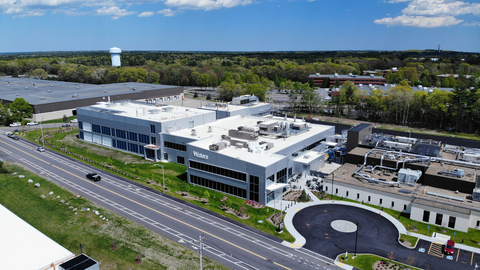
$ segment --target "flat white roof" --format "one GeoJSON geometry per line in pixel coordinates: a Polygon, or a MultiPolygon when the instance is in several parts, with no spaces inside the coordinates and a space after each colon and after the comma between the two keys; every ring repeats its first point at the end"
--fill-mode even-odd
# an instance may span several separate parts
{"type": "MultiPolygon", "coordinates": [[[[257,152],[249,152],[247,148],[237,148],[233,145],[217,152],[220,154],[233,157],[263,166],[267,166],[285,158],[285,155],[280,155],[276,153],[294,144],[312,137],[317,136],[321,133],[334,127],[331,126],[311,124],[309,130],[296,134],[292,134],[286,138],[275,138],[272,136],[259,135],[258,139],[253,141],[231,138],[235,140],[246,141],[254,148],[260,147],[260,142],[274,143],[273,148],[265,151],[257,152]]],[[[194,127],[195,133],[191,129],[181,130],[171,134],[175,136],[195,139],[198,141],[189,144],[209,151],[209,145],[223,141],[228,142],[220,137],[223,135],[228,135],[230,129],[238,130],[238,126],[242,126],[258,130],[258,121],[265,121],[262,123],[283,122],[294,123],[292,119],[285,119],[281,117],[266,118],[246,116],[235,116],[224,118],[208,124],[194,127]]],[[[306,123],[298,119],[295,123],[306,123]]]]}
{"type": "Polygon", "coordinates": [[[248,105],[234,105],[225,103],[217,102],[219,103],[212,102],[210,103],[203,104],[202,109],[220,111],[230,111],[232,112],[241,110],[245,110],[251,108],[261,107],[269,104],[267,103],[261,102],[248,105]],[[215,105],[218,104],[219,106],[215,105]]]}
{"type": "Polygon", "coordinates": [[[105,113],[138,119],[143,119],[160,122],[166,120],[178,119],[196,115],[209,114],[213,112],[204,110],[192,108],[188,108],[176,106],[160,106],[156,104],[127,100],[122,101],[108,102],[99,102],[94,105],[80,108],[82,109],[105,113]]]}
{"type": "Polygon", "coordinates": [[[32,270],[41,269],[54,269],[49,266],[53,263],[56,265],[61,263],[66,260],[75,256],[74,254],[57,243],[21,219],[2,205],[0,205],[0,215],[1,219],[0,226],[0,269],[32,270]]]}

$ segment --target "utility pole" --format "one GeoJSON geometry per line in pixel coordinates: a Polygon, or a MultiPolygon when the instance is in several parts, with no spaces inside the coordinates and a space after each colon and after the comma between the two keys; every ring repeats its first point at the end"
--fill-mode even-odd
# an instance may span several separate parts
{"type": "Polygon", "coordinates": [[[164,170],[164,166],[159,164],[154,164],[154,166],[158,166],[162,167],[163,182],[163,192],[165,195],[165,183],[164,170]]]}
{"type": "Polygon", "coordinates": [[[204,235],[200,235],[198,241],[194,241],[195,244],[199,244],[200,262],[200,270],[203,270],[202,259],[202,252],[204,247],[204,243],[202,242],[207,238],[204,235]]]}

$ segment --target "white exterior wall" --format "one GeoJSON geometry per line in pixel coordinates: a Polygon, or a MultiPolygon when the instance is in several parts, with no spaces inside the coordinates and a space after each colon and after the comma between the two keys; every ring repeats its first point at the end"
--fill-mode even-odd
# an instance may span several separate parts
{"type": "Polygon", "coordinates": [[[436,225],[464,232],[468,232],[469,225],[470,215],[466,214],[458,213],[446,210],[424,205],[413,203],[410,218],[418,221],[436,225]],[[452,228],[448,227],[449,220],[450,216],[456,217],[455,226],[456,227],[452,228]],[[441,225],[435,224],[437,212],[438,213],[443,215],[441,225]],[[423,221],[423,217],[424,211],[430,211],[429,222],[423,221]]]}
{"type": "MultiPolygon", "coordinates": [[[[383,207],[407,213],[411,211],[411,204],[412,198],[400,195],[389,193],[382,192],[377,190],[368,189],[367,187],[363,187],[350,185],[346,183],[334,181],[333,190],[333,195],[339,196],[353,200],[355,200],[373,205],[383,206],[383,207]],[[336,192],[338,188],[338,193],[336,192]]],[[[331,194],[332,182],[332,178],[328,179],[324,179],[324,184],[323,189],[327,194],[331,194]]]]}
{"type": "Polygon", "coordinates": [[[49,112],[45,113],[41,113],[33,114],[32,120],[36,122],[46,121],[56,119],[61,119],[65,114],[68,118],[69,117],[73,116],[73,110],[75,110],[75,108],[70,109],[64,110],[49,112]]]}
{"type": "Polygon", "coordinates": [[[471,228],[480,229],[480,226],[478,226],[477,227],[477,222],[480,225],[480,211],[477,211],[471,210],[470,214],[470,218],[468,226],[471,228]]]}
{"type": "Polygon", "coordinates": [[[120,55],[119,53],[112,53],[111,56],[112,66],[121,66],[120,55]]]}

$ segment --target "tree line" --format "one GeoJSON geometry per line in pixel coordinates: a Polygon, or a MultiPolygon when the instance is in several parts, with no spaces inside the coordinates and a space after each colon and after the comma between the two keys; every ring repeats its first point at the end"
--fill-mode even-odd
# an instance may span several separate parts
{"type": "MultiPolygon", "coordinates": [[[[13,54],[0,54],[0,75],[8,75],[12,76],[25,75],[36,78],[98,84],[134,82],[184,86],[209,87],[217,90],[217,99],[228,101],[241,94],[256,94],[262,101],[268,99],[267,92],[277,90],[289,93],[291,110],[312,113],[326,113],[367,120],[403,124],[412,124],[442,128],[454,126],[457,131],[475,132],[478,126],[478,99],[476,95],[480,78],[480,54],[474,53],[429,50],[421,51],[341,51],[319,52],[123,52],[121,56],[122,67],[112,67],[109,52],[52,52],[13,54]],[[338,73],[360,75],[367,71],[397,67],[396,72],[390,71],[385,75],[387,83],[398,85],[386,94],[375,88],[368,96],[349,84],[344,85],[338,97],[323,103],[321,98],[314,92],[313,82],[308,80],[308,76],[315,73],[328,74],[338,73]],[[450,93],[438,90],[428,93],[411,91],[410,87],[420,85],[431,87],[444,87],[456,89],[450,93]],[[466,117],[471,117],[472,121],[466,121],[466,117]],[[439,78],[440,74],[448,74],[439,78]]],[[[382,75],[380,70],[376,74],[382,75]]]]}

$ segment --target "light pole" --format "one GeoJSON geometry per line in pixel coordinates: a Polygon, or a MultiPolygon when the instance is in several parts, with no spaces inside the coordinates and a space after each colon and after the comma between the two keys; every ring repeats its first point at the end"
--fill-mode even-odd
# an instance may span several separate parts
{"type": "Polygon", "coordinates": [[[336,245],[334,246],[341,250],[345,252],[346,254],[345,260],[348,260],[348,251],[345,250],[337,246],[337,244],[333,244],[336,245]]]}
{"type": "Polygon", "coordinates": [[[164,166],[159,164],[154,164],[154,166],[161,166],[162,168],[163,182],[163,192],[165,195],[165,183],[164,170],[164,166]]]}
{"type": "Polygon", "coordinates": [[[333,192],[334,182],[334,178],[335,174],[333,172],[332,174],[332,181],[331,196],[332,201],[333,199],[333,192]]]}
{"type": "MultiPolygon", "coordinates": [[[[43,133],[43,126],[42,128],[43,116],[42,118],[42,122],[40,122],[41,131],[42,137],[42,144],[45,149],[44,143],[45,139],[43,133]]],[[[38,110],[38,115],[40,113],[38,110]]]]}
{"type": "Polygon", "coordinates": [[[358,224],[358,220],[354,221],[356,222],[356,226],[357,226],[356,230],[355,245],[354,258],[356,257],[357,249],[358,232],[359,229],[358,224]]]}
{"type": "Polygon", "coordinates": [[[207,238],[203,235],[200,235],[202,236],[199,236],[199,240],[198,241],[194,241],[195,244],[199,244],[200,262],[200,270],[203,270],[202,257],[202,252],[204,247],[204,243],[202,242],[207,238]]]}

